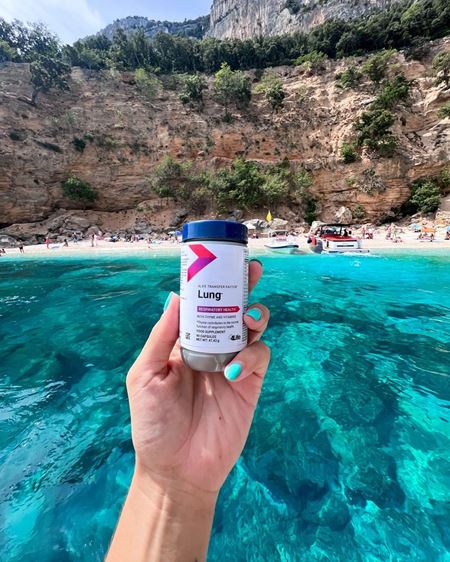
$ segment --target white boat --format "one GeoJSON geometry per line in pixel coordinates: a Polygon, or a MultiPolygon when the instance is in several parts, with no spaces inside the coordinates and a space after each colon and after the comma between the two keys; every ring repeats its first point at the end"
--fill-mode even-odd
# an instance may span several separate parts
{"type": "Polygon", "coordinates": [[[299,246],[297,242],[296,237],[289,235],[286,230],[269,230],[269,242],[263,245],[270,250],[279,253],[291,254],[294,253],[300,253],[299,246]]]}
{"type": "Polygon", "coordinates": [[[358,254],[369,253],[369,250],[362,248],[362,241],[353,236],[351,232],[351,225],[331,224],[321,224],[310,231],[308,235],[307,242],[310,251],[314,253],[345,254],[358,254]]]}

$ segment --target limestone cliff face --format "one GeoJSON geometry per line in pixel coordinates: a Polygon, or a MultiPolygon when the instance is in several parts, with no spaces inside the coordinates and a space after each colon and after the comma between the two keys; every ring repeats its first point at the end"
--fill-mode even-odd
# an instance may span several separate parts
{"type": "MultiPolygon", "coordinates": [[[[313,176],[312,190],[320,200],[320,217],[331,221],[341,205],[353,210],[359,204],[365,208],[368,219],[378,220],[409,198],[409,182],[435,174],[448,162],[450,153],[450,119],[438,119],[437,111],[450,97],[450,91],[441,86],[435,87],[430,72],[430,60],[437,51],[450,47],[448,40],[436,43],[426,63],[408,62],[399,54],[396,61],[409,79],[415,79],[411,103],[400,110],[394,132],[399,141],[399,151],[392,159],[377,159],[363,153],[362,160],[349,165],[342,164],[339,148],[351,135],[354,121],[373,99],[367,89],[343,90],[336,85],[335,75],[348,65],[350,61],[327,61],[325,72],[313,75],[297,67],[284,67],[275,69],[283,79],[287,95],[284,108],[278,113],[272,113],[262,95],[255,95],[248,110],[234,112],[233,121],[228,124],[222,122],[223,109],[207,94],[203,111],[197,111],[181,104],[175,91],[164,90],[151,103],[141,96],[129,76],[113,79],[74,69],[70,92],[52,92],[39,98],[37,107],[31,107],[23,98],[30,95],[28,66],[7,64],[0,68],[0,223],[4,233],[14,235],[29,228],[11,225],[51,220],[65,222],[64,213],[84,215],[80,206],[64,198],[60,184],[71,172],[91,183],[100,193],[92,212],[102,217],[119,212],[137,222],[142,221],[156,201],[150,190],[148,179],[157,163],[168,153],[178,160],[192,159],[199,170],[223,166],[238,156],[266,163],[276,163],[286,157],[295,165],[306,167],[313,176]],[[85,151],[78,153],[73,144],[74,137],[87,138],[85,151]],[[374,181],[375,189],[366,189],[368,183],[374,181]]],[[[151,221],[168,226],[170,211],[151,212],[151,221]]],[[[291,208],[285,215],[293,222],[301,219],[299,211],[291,208]]],[[[48,225],[44,223],[40,227],[44,235],[48,225]]]]}
{"type": "Polygon", "coordinates": [[[331,18],[337,18],[346,20],[361,16],[371,11],[388,7],[399,0],[254,0],[214,0],[211,8],[210,19],[210,27],[206,35],[222,39],[227,38],[235,38],[244,39],[270,35],[276,35],[298,31],[307,31],[331,18]]]}

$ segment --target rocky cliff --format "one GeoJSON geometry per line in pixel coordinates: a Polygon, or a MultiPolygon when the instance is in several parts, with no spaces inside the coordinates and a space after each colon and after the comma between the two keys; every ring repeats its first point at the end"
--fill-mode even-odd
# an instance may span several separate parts
{"type": "Polygon", "coordinates": [[[210,26],[207,35],[221,39],[228,38],[246,39],[262,36],[278,35],[298,31],[307,31],[329,19],[336,18],[346,20],[362,16],[372,11],[387,8],[400,0],[256,0],[213,0],[210,16],[210,26]]]}
{"type": "Polygon", "coordinates": [[[131,33],[142,29],[147,37],[153,37],[159,33],[166,33],[183,36],[200,38],[203,37],[209,26],[209,16],[202,16],[192,20],[186,20],[182,22],[159,21],[151,20],[147,17],[133,16],[118,19],[101,30],[97,33],[112,39],[114,34],[118,29],[122,29],[127,33],[131,33]]]}
{"type": "MultiPolygon", "coordinates": [[[[39,98],[37,108],[25,100],[30,93],[28,65],[4,64],[0,69],[0,202],[0,233],[26,239],[65,227],[73,231],[81,220],[83,230],[91,224],[132,229],[144,223],[157,227],[168,226],[179,209],[170,206],[162,208],[151,191],[148,179],[157,163],[168,153],[178,160],[192,159],[199,170],[228,165],[237,155],[264,163],[276,163],[287,157],[294,165],[306,167],[313,177],[312,190],[319,200],[320,218],[331,221],[341,206],[351,210],[360,205],[365,209],[368,219],[379,220],[410,197],[410,182],[435,174],[448,162],[450,153],[450,119],[438,119],[437,110],[450,99],[450,90],[436,86],[430,73],[431,59],[438,50],[450,47],[450,40],[443,40],[433,46],[428,59],[423,62],[406,61],[400,53],[396,61],[409,79],[414,80],[411,102],[398,110],[398,119],[393,130],[399,141],[399,149],[394,157],[381,159],[365,154],[360,161],[347,165],[342,162],[339,151],[342,144],[351,134],[356,117],[374,99],[367,89],[341,90],[334,77],[349,64],[348,60],[326,61],[324,72],[316,73],[297,67],[277,67],[287,93],[284,109],[277,113],[272,112],[261,94],[255,95],[248,109],[234,112],[231,124],[222,122],[223,108],[217,105],[208,92],[202,111],[183,105],[174,90],[165,88],[149,102],[137,90],[132,77],[126,74],[110,76],[74,69],[69,92],[51,92],[39,98]],[[61,183],[71,172],[91,183],[100,194],[93,209],[84,215],[81,206],[63,197],[61,183]],[[73,140],[83,136],[87,141],[83,152],[77,150],[73,140]],[[375,189],[366,189],[373,182],[375,189]]],[[[293,223],[302,219],[298,209],[279,210],[293,223]]],[[[262,210],[247,216],[261,216],[262,210]]]]}

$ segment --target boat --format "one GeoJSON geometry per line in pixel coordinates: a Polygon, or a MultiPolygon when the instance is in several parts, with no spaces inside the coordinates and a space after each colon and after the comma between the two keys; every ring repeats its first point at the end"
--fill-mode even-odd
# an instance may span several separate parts
{"type": "Polygon", "coordinates": [[[263,245],[271,251],[279,253],[291,254],[294,253],[300,253],[299,246],[296,242],[296,238],[288,234],[287,230],[270,230],[268,234],[270,241],[263,245]]]}
{"type": "Polygon", "coordinates": [[[307,245],[311,252],[318,254],[324,253],[333,254],[369,254],[369,250],[362,248],[362,241],[353,236],[351,232],[351,225],[345,224],[331,224],[321,223],[310,230],[307,240],[307,245]]]}

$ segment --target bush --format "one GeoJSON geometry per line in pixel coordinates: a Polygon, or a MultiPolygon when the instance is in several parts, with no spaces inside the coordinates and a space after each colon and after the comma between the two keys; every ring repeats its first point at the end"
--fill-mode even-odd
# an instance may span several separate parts
{"type": "Polygon", "coordinates": [[[450,117],[450,102],[447,102],[446,104],[441,107],[438,111],[438,116],[441,120],[442,119],[450,117]]]}
{"type": "Polygon", "coordinates": [[[95,141],[97,145],[98,146],[106,150],[114,150],[120,147],[120,141],[119,141],[108,135],[102,134],[98,134],[100,135],[95,136],[95,141]]]}
{"type": "Polygon", "coordinates": [[[295,191],[300,192],[305,189],[308,189],[312,184],[312,178],[311,174],[307,171],[302,169],[295,174],[293,179],[294,183],[295,191]]]}
{"type": "Polygon", "coordinates": [[[208,86],[207,82],[205,77],[197,73],[192,75],[185,75],[180,78],[181,87],[181,91],[179,95],[179,99],[185,104],[192,102],[199,104],[203,103],[203,92],[208,86]]]}
{"type": "Polygon", "coordinates": [[[135,72],[135,79],[138,90],[148,99],[151,100],[157,95],[161,87],[161,83],[158,79],[153,73],[149,72],[142,68],[138,68],[135,72]]]}
{"type": "Polygon", "coordinates": [[[84,150],[86,146],[86,141],[82,138],[74,137],[72,141],[71,142],[75,149],[76,150],[82,153],[84,150]]]}
{"type": "Polygon", "coordinates": [[[237,205],[245,209],[260,206],[262,199],[262,195],[261,186],[264,180],[258,166],[255,162],[247,161],[239,158],[233,161],[233,162],[230,170],[224,169],[219,170],[216,174],[211,177],[210,187],[215,195],[219,209],[225,209],[231,205],[237,205]]]}
{"type": "Polygon", "coordinates": [[[228,108],[230,102],[246,106],[248,105],[251,99],[251,82],[249,77],[242,71],[233,71],[227,63],[222,63],[220,70],[215,75],[213,86],[213,92],[218,102],[226,108],[228,108]]]}
{"type": "Polygon", "coordinates": [[[342,147],[341,145],[340,153],[344,163],[349,164],[354,162],[358,160],[359,156],[355,149],[356,148],[354,143],[343,143],[342,147]]]}
{"type": "Polygon", "coordinates": [[[284,90],[282,81],[278,75],[274,73],[266,73],[263,77],[262,82],[255,87],[255,93],[263,93],[266,99],[273,110],[276,111],[282,108],[286,94],[284,90]]]}
{"type": "Polygon", "coordinates": [[[439,188],[433,181],[428,180],[428,181],[412,183],[411,188],[412,194],[410,201],[420,212],[425,213],[434,212],[439,206],[441,196],[439,188]]]}
{"type": "Polygon", "coordinates": [[[366,146],[375,151],[381,156],[390,157],[395,152],[396,142],[395,138],[390,132],[390,127],[395,123],[395,116],[389,111],[381,109],[373,109],[363,113],[355,125],[355,129],[358,133],[357,138],[357,146],[366,146]]]}
{"type": "Polygon", "coordinates": [[[196,180],[192,174],[192,161],[187,161],[182,163],[175,161],[171,156],[167,156],[153,169],[153,176],[150,181],[152,190],[161,198],[171,198],[176,199],[179,197],[187,202],[191,195],[196,180]]]}
{"type": "Polygon", "coordinates": [[[402,74],[398,74],[393,80],[388,80],[383,83],[383,88],[371,105],[371,108],[376,109],[392,109],[400,102],[404,102],[409,99],[411,82],[402,74]]]}
{"type": "Polygon", "coordinates": [[[440,188],[443,193],[447,193],[448,190],[450,186],[450,167],[446,167],[441,170],[438,175],[436,179],[436,183],[440,188]]]}
{"type": "Polygon", "coordinates": [[[369,57],[362,67],[362,72],[370,78],[374,84],[378,85],[385,76],[390,61],[396,51],[392,49],[390,50],[384,50],[369,57]]]}
{"type": "Polygon", "coordinates": [[[286,9],[293,15],[295,15],[299,12],[301,8],[300,4],[298,0],[286,0],[284,7],[286,9]]]}
{"type": "Polygon", "coordinates": [[[293,61],[294,65],[299,66],[303,66],[306,68],[310,68],[311,70],[315,70],[323,66],[324,61],[328,58],[326,54],[319,51],[314,50],[304,55],[301,55],[293,61]]]}
{"type": "Polygon", "coordinates": [[[211,200],[211,194],[210,190],[206,187],[198,187],[192,191],[189,202],[192,210],[198,213],[204,213],[208,207],[211,200]]]}
{"type": "Polygon", "coordinates": [[[360,82],[362,77],[361,73],[355,65],[351,65],[345,70],[336,76],[337,81],[340,87],[345,88],[343,89],[350,88],[355,88],[360,82]]]}
{"type": "Polygon", "coordinates": [[[262,200],[259,205],[265,205],[273,209],[279,204],[286,201],[289,193],[289,184],[284,174],[280,171],[273,171],[272,173],[268,173],[265,177],[261,187],[262,196],[262,200]]]}
{"type": "Polygon", "coordinates": [[[301,169],[293,176],[293,186],[295,195],[300,199],[303,208],[304,220],[310,225],[317,217],[317,198],[311,193],[310,188],[312,184],[312,176],[308,171],[301,169]]]}
{"type": "Polygon", "coordinates": [[[352,214],[353,218],[357,220],[361,220],[364,219],[367,213],[363,205],[359,204],[352,209],[352,214]]]}
{"type": "Polygon", "coordinates": [[[69,177],[62,185],[64,196],[74,201],[82,202],[84,207],[89,203],[93,203],[97,199],[98,195],[94,188],[89,183],[82,180],[74,175],[70,175],[69,177]]]}
{"type": "Polygon", "coordinates": [[[443,81],[448,89],[450,82],[450,52],[443,51],[437,54],[433,60],[432,68],[435,72],[437,76],[436,81],[436,85],[440,85],[443,81]]]}

